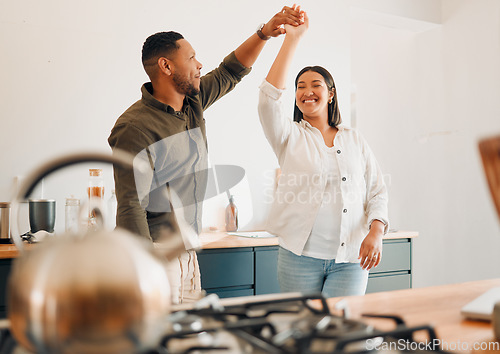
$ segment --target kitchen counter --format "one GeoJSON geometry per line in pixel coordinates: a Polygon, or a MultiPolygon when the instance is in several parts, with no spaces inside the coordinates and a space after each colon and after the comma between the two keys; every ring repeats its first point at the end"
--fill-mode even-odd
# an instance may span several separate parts
{"type": "MultiPolygon", "coordinates": [[[[484,321],[476,321],[464,319],[459,312],[462,307],[491,288],[500,286],[500,279],[496,279],[468,282],[448,285],[374,293],[363,296],[357,296],[345,297],[352,318],[361,318],[361,314],[365,313],[385,315],[400,315],[408,326],[431,325],[435,328],[437,337],[441,339],[441,343],[447,343],[450,352],[463,353],[499,353],[486,347],[487,343],[494,342],[491,346],[498,345],[495,341],[491,323],[484,321]],[[472,350],[474,343],[486,346],[481,350],[472,350]]],[[[394,327],[390,321],[377,319],[362,319],[378,328],[388,330],[394,327]]],[[[343,298],[331,298],[327,302],[332,312],[336,313],[335,304],[343,298]]],[[[420,340],[426,340],[419,337],[420,340]]]]}
{"type": "Polygon", "coordinates": [[[19,254],[19,252],[17,248],[14,244],[0,244],[0,259],[5,259],[14,258],[18,256],[19,254]]]}
{"type": "MultiPolygon", "coordinates": [[[[202,249],[228,248],[247,247],[272,246],[278,246],[278,237],[264,238],[259,238],[245,237],[229,235],[224,232],[206,232],[200,234],[200,238],[202,245],[202,249]]],[[[414,238],[418,236],[418,232],[412,231],[397,231],[388,233],[384,236],[384,240],[408,238],[414,238]]]]}
{"type": "MultiPolygon", "coordinates": [[[[229,235],[225,232],[206,232],[200,234],[200,240],[202,245],[202,249],[231,248],[247,247],[276,246],[278,245],[278,237],[264,238],[254,238],[229,235]]],[[[0,259],[6,259],[18,257],[19,252],[15,245],[11,244],[0,244],[0,259]]],[[[413,238],[418,236],[418,232],[410,231],[398,231],[396,232],[391,232],[385,235],[384,240],[392,239],[413,238]]]]}

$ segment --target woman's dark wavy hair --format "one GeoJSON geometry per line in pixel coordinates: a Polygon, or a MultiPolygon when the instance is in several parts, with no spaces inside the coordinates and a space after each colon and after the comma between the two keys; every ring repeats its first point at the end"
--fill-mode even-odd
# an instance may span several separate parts
{"type": "MultiPolygon", "coordinates": [[[[299,79],[302,74],[308,71],[313,71],[319,73],[324,79],[328,89],[330,91],[334,90],[334,94],[332,100],[332,102],[328,104],[328,124],[333,127],[335,127],[341,123],[341,117],[337,99],[337,94],[334,81],[332,75],[324,68],[320,66],[307,66],[300,71],[297,75],[295,82],[295,90],[297,90],[297,84],[299,79]]],[[[303,119],[303,115],[297,105],[295,100],[294,115],[294,121],[299,122],[303,119]]]]}

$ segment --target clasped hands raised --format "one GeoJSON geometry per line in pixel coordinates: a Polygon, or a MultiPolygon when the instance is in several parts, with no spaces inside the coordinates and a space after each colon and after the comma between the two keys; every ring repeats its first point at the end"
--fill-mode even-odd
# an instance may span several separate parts
{"type": "Polygon", "coordinates": [[[262,33],[266,36],[271,37],[275,37],[287,33],[288,35],[301,36],[308,29],[308,18],[305,11],[301,10],[300,5],[294,4],[292,7],[284,6],[282,10],[275,15],[265,25],[262,29],[262,33]]]}

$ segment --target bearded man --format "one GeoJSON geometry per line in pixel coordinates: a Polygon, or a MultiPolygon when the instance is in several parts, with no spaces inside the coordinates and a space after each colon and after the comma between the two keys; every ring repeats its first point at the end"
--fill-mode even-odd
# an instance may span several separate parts
{"type": "MultiPolygon", "coordinates": [[[[299,12],[286,6],[268,22],[259,26],[258,30],[223,60],[219,67],[201,77],[202,64],[196,59],[196,53],[189,42],[176,32],[162,32],[154,34],[147,38],[142,48],[142,64],[151,81],[141,86],[142,98],[125,111],[116,122],[108,139],[109,145],[114,149],[122,149],[150,163],[152,173],[147,176],[140,176],[137,172],[114,168],[114,175],[117,200],[117,227],[125,228],[154,242],[167,234],[166,230],[178,228],[179,219],[186,223],[198,234],[201,230],[201,209],[207,183],[207,147],[205,123],[202,113],[215,102],[233,89],[250,70],[268,39],[284,33],[283,24],[298,25],[303,21],[299,12]],[[182,206],[171,211],[173,193],[182,206]]],[[[195,251],[187,243],[185,252],[171,266],[169,279],[174,303],[193,301],[200,297],[201,288],[198,264],[195,251]]]]}

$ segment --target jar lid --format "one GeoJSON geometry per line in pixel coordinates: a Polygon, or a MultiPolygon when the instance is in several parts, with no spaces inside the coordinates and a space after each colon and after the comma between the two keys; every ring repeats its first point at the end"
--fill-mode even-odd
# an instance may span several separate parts
{"type": "Polygon", "coordinates": [[[101,176],[102,170],[103,169],[89,169],[89,176],[101,176]]]}
{"type": "Polygon", "coordinates": [[[0,208],[10,208],[10,202],[0,202],[0,208]]]}
{"type": "Polygon", "coordinates": [[[76,198],[72,196],[73,197],[70,197],[66,198],[66,205],[80,205],[80,199],[76,198]]]}

